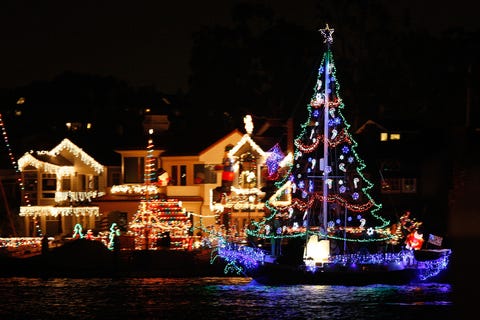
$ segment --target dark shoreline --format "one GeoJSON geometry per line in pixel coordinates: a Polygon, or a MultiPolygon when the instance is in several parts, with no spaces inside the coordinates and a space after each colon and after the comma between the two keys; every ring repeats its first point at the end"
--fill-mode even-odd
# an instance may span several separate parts
{"type": "Polygon", "coordinates": [[[0,256],[0,277],[12,277],[16,276],[49,278],[60,277],[82,278],[97,277],[194,277],[217,276],[227,276],[224,271],[225,264],[219,259],[211,259],[211,250],[194,250],[190,251],[170,250],[128,250],[110,251],[101,242],[81,239],[66,243],[59,247],[51,249],[46,253],[24,258],[0,256]]]}

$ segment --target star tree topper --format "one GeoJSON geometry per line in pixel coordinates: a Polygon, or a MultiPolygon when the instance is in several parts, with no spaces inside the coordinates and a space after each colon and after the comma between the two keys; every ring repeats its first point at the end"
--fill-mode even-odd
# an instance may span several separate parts
{"type": "Polygon", "coordinates": [[[324,29],[319,29],[319,30],[324,38],[324,43],[332,44],[333,42],[333,35],[334,29],[331,29],[327,23],[326,26],[324,29]]]}

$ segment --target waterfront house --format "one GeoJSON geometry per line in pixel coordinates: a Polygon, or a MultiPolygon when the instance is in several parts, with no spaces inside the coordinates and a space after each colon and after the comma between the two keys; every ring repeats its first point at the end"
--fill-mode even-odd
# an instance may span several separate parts
{"type": "Polygon", "coordinates": [[[24,218],[24,236],[58,235],[71,235],[75,225],[80,224],[85,230],[95,228],[96,222],[100,217],[99,207],[91,204],[92,199],[103,195],[106,185],[106,167],[101,164],[68,139],[64,139],[55,147],[48,151],[31,151],[24,154],[18,161],[18,166],[21,173],[22,189],[21,187],[22,199],[19,215],[24,218]]]}

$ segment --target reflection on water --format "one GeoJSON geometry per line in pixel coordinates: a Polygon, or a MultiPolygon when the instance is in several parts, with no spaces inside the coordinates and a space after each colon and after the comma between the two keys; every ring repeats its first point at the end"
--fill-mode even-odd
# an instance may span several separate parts
{"type": "Polygon", "coordinates": [[[404,286],[376,285],[357,287],[333,286],[282,286],[276,287],[259,285],[247,278],[184,278],[180,279],[162,278],[98,279],[60,279],[0,278],[0,319],[187,319],[343,319],[452,319],[452,294],[451,286],[447,284],[432,283],[404,286]]]}

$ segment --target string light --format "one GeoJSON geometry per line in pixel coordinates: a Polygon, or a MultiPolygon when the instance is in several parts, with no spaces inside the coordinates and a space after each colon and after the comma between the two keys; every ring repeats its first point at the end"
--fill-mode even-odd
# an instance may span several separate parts
{"type": "Polygon", "coordinates": [[[17,173],[19,172],[17,163],[13,154],[9,141],[5,125],[2,118],[2,114],[0,112],[0,127],[5,146],[7,148],[8,156],[13,167],[17,173]]]}
{"type": "MultiPolygon", "coordinates": [[[[8,154],[11,164],[15,171],[18,176],[17,178],[17,182],[20,188],[20,191],[23,193],[25,189],[24,183],[19,168],[18,162],[16,161],[11,148],[8,137],[4,122],[3,121],[2,115],[0,112],[0,128],[2,132],[2,136],[4,141],[5,147],[7,148],[8,154]]],[[[28,206],[30,203],[29,195],[28,193],[24,193],[24,201],[28,206]]],[[[17,102],[17,104],[23,104],[24,102],[24,98],[20,98],[17,102]]],[[[13,230],[15,235],[16,234],[16,230],[13,230]]]]}

